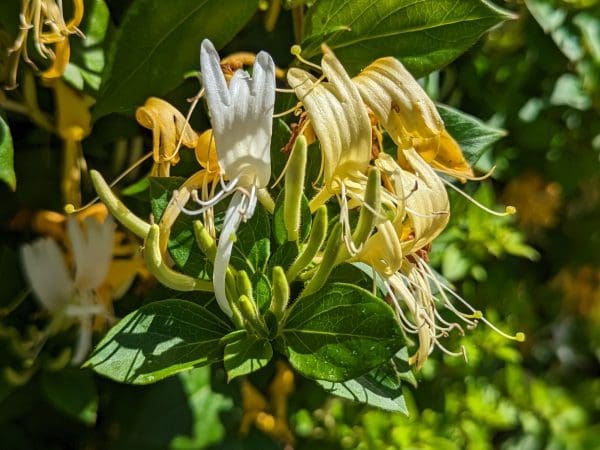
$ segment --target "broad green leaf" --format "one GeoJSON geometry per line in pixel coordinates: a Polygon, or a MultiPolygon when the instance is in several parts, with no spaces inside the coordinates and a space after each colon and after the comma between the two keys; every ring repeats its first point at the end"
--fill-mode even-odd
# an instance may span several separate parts
{"type": "Polygon", "coordinates": [[[43,372],[41,379],[41,384],[43,392],[50,402],[56,409],[69,416],[78,420],[87,425],[92,425],[96,422],[98,403],[98,394],[94,380],[90,371],[76,368],[68,368],[58,372],[43,372]]]}
{"type": "Polygon", "coordinates": [[[363,289],[349,284],[334,283],[327,285],[317,293],[298,299],[290,309],[282,334],[290,363],[301,373],[309,378],[337,382],[347,381],[362,375],[390,360],[403,344],[402,332],[391,308],[384,302],[363,289]]]}
{"type": "Polygon", "coordinates": [[[204,307],[188,301],[170,299],[157,302],[150,303],[127,315],[111,329],[98,345],[85,365],[91,367],[98,373],[117,381],[134,384],[148,384],[193,367],[211,364],[221,358],[222,349],[219,343],[220,339],[230,331],[230,325],[204,307]]]}
{"type": "Polygon", "coordinates": [[[464,155],[468,162],[472,165],[476,163],[488,147],[505,136],[506,131],[487,125],[478,119],[465,113],[445,105],[438,104],[437,108],[445,124],[448,131],[457,141],[460,145],[464,155]]]}
{"type": "Polygon", "coordinates": [[[258,3],[254,1],[240,0],[230,0],[226,2],[219,0],[134,0],[128,10],[110,48],[97,103],[93,113],[98,118],[111,112],[130,113],[150,95],[161,96],[178,86],[183,80],[183,75],[190,70],[198,70],[199,46],[204,38],[210,38],[218,49],[230,41],[252,16],[256,10],[258,3]]]}
{"type": "Polygon", "coordinates": [[[352,76],[378,57],[393,56],[401,60],[415,77],[421,77],[434,70],[442,68],[468,49],[486,31],[503,20],[511,18],[509,13],[484,0],[377,0],[319,0],[307,13],[305,38],[303,42],[304,56],[313,59],[320,54],[320,45],[323,41],[333,50],[352,76]]]}
{"type": "Polygon", "coordinates": [[[71,54],[69,63],[63,76],[67,81],[79,90],[83,90],[86,83],[95,91],[100,87],[101,76],[105,63],[105,51],[103,43],[110,25],[110,12],[104,0],[85,0],[85,14],[80,29],[85,35],[85,39],[74,38],[70,40],[71,44],[71,54]]]}
{"type": "Polygon", "coordinates": [[[273,356],[273,352],[272,347],[268,340],[252,335],[246,333],[241,335],[234,341],[227,344],[224,351],[224,365],[227,372],[228,381],[240,376],[246,375],[256,371],[266,366],[273,356]]]}
{"type": "Polygon", "coordinates": [[[14,169],[14,152],[13,143],[9,127],[0,115],[0,180],[5,182],[13,191],[16,190],[16,175],[14,169]]]}
{"type": "Polygon", "coordinates": [[[392,363],[388,363],[377,368],[366,374],[355,379],[339,383],[334,383],[326,381],[317,381],[328,393],[344,398],[394,412],[400,412],[408,415],[408,411],[406,405],[402,392],[402,388],[400,379],[392,363]]]}

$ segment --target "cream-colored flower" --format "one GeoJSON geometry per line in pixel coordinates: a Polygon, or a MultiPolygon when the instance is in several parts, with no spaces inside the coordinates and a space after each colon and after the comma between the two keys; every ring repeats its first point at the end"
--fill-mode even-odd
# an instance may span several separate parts
{"type": "Polygon", "coordinates": [[[372,111],[398,147],[398,162],[405,164],[405,150],[413,148],[429,163],[436,169],[460,178],[473,178],[473,172],[463,155],[459,145],[449,134],[434,104],[419,84],[399,61],[391,56],[375,60],[353,79],[359,90],[363,100],[372,111]]]}
{"type": "Polygon", "coordinates": [[[316,78],[306,71],[298,68],[289,69],[287,76],[288,82],[306,109],[310,123],[320,143],[324,186],[309,204],[313,212],[333,195],[342,195],[341,201],[346,201],[346,194],[360,201],[362,196],[362,188],[366,181],[366,174],[371,156],[371,126],[367,111],[357,88],[342,65],[332,52],[325,47],[321,65],[326,82],[316,78]]]}

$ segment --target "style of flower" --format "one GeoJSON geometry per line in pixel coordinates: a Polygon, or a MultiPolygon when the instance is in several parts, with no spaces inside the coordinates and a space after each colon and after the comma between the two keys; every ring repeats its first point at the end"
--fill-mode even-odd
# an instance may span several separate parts
{"type": "Polygon", "coordinates": [[[235,234],[240,224],[253,216],[257,202],[258,190],[267,187],[271,174],[270,148],[272,129],[272,120],[275,98],[275,66],[271,56],[264,52],[257,53],[251,77],[245,70],[236,70],[230,80],[228,85],[220,65],[220,57],[210,40],[203,40],[200,53],[202,79],[209,111],[220,170],[222,190],[207,201],[202,200],[196,195],[191,199],[202,207],[198,210],[180,209],[189,214],[198,214],[211,207],[228,195],[233,194],[225,215],[222,229],[218,241],[217,251],[214,263],[213,280],[215,296],[220,307],[229,317],[233,314],[226,291],[226,276],[235,238],[235,234]],[[230,180],[225,186],[224,179],[230,180]]]}
{"type": "Polygon", "coordinates": [[[67,220],[67,235],[72,251],[73,262],[72,269],[67,265],[64,255],[56,241],[50,238],[43,238],[23,246],[21,251],[24,271],[36,297],[44,308],[53,316],[58,318],[62,316],[79,322],[79,339],[72,360],[73,364],[81,364],[91,347],[94,315],[108,316],[109,312],[101,301],[98,291],[106,280],[112,258],[114,231],[114,223],[109,216],[101,223],[93,217],[86,218],[81,226],[73,216],[67,220]]]}

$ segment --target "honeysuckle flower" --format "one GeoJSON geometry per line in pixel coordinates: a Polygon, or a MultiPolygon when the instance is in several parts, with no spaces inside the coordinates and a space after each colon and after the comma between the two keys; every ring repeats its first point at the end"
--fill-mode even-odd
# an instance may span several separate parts
{"type": "Polygon", "coordinates": [[[473,178],[473,173],[458,144],[449,134],[434,104],[419,84],[399,61],[392,57],[384,57],[373,62],[352,79],[358,88],[363,100],[372,111],[398,147],[398,161],[405,163],[405,150],[413,148],[429,163],[438,170],[460,178],[473,178]]]}
{"type": "Polygon", "coordinates": [[[18,66],[21,55],[25,62],[35,67],[28,54],[28,35],[33,34],[33,46],[42,58],[51,60],[52,64],[42,75],[45,80],[52,80],[61,77],[68,63],[70,54],[69,35],[75,34],[84,37],[83,33],[78,29],[84,14],[84,0],[73,0],[73,15],[67,22],[64,17],[62,0],[23,0],[20,15],[20,28],[18,36],[9,51],[11,53],[10,88],[15,87],[18,66]],[[55,49],[50,48],[53,44],[55,49]]]}
{"type": "Polygon", "coordinates": [[[236,232],[241,222],[249,219],[254,213],[257,202],[257,190],[267,187],[271,176],[270,148],[272,129],[272,120],[275,98],[275,66],[271,56],[264,52],[257,53],[251,77],[245,70],[236,70],[230,80],[228,85],[220,65],[220,57],[210,40],[203,40],[200,53],[202,79],[211,120],[213,137],[215,142],[223,189],[208,201],[203,201],[197,197],[192,199],[203,208],[195,211],[182,208],[187,213],[196,214],[213,205],[228,195],[233,194],[225,215],[222,229],[218,240],[217,251],[214,263],[213,282],[216,299],[221,309],[230,317],[233,313],[227,297],[225,280],[236,232]],[[223,179],[229,180],[229,184],[225,186],[223,179]]]}
{"type": "MultiPolygon", "coordinates": [[[[219,183],[221,172],[212,131],[209,129],[198,135],[195,150],[196,159],[201,168],[187,179],[177,190],[174,194],[173,200],[168,204],[162,216],[159,224],[161,233],[160,238],[161,253],[165,256],[169,237],[171,229],[182,210],[179,205],[185,205],[191,197],[196,198],[201,202],[206,202],[215,195],[215,191],[219,183]]],[[[214,217],[209,208],[204,212],[203,223],[211,237],[216,238],[216,233],[214,223],[214,217]]]]}
{"type": "Polygon", "coordinates": [[[79,339],[72,360],[73,364],[80,364],[87,354],[91,346],[93,319],[95,315],[108,315],[108,312],[101,302],[97,291],[106,279],[112,258],[114,227],[112,219],[108,216],[104,222],[99,222],[93,217],[86,218],[81,225],[71,216],[67,222],[67,234],[72,251],[73,264],[71,269],[67,264],[63,253],[55,240],[48,238],[42,238],[30,244],[24,245],[21,250],[24,272],[32,288],[34,294],[44,308],[53,316],[63,315],[79,322],[79,339]]]}
{"type": "Polygon", "coordinates": [[[170,176],[170,167],[177,164],[181,160],[177,150],[179,144],[192,149],[196,147],[198,140],[198,136],[188,123],[186,119],[179,111],[166,101],[155,97],[151,97],[146,100],[145,104],[137,109],[135,116],[140,125],[152,131],[153,157],[154,162],[151,173],[152,176],[166,177],[170,176]]]}
{"type": "Polygon", "coordinates": [[[314,211],[334,195],[341,195],[341,201],[345,203],[347,194],[360,201],[371,156],[371,126],[367,111],[356,86],[340,62],[330,50],[325,47],[321,64],[323,75],[328,81],[317,79],[305,70],[293,68],[288,71],[287,80],[306,109],[310,123],[320,143],[322,160],[323,188],[310,202],[311,211],[314,211]]]}

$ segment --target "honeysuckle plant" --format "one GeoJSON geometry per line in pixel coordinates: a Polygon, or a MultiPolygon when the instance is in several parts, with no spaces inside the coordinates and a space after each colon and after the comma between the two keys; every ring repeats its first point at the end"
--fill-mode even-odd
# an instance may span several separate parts
{"type": "Polygon", "coordinates": [[[212,43],[206,39],[200,46],[201,89],[192,106],[205,103],[212,128],[196,133],[183,115],[161,100],[151,99],[144,108],[157,104],[176,121],[147,120],[144,124],[153,130],[153,147],[169,145],[167,153],[158,151],[158,161],[176,161],[182,145],[196,147],[197,170],[188,178],[150,177],[152,217],[147,221],[135,215],[118,199],[99,173],[91,171],[97,193],[120,223],[144,240],[144,258],[151,273],[172,292],[172,299],[149,303],[125,317],[104,338],[86,364],[98,372],[124,382],[145,384],[196,366],[222,362],[230,380],[259,370],[278,354],[286,358],[294,369],[333,392],[393,410],[403,410],[400,381],[411,364],[420,369],[435,346],[452,355],[463,355],[463,351],[450,351],[440,342],[454,330],[459,333],[485,319],[429,267],[427,255],[432,244],[448,223],[450,206],[443,173],[465,180],[475,177],[456,140],[450,135],[435,105],[401,63],[393,58],[381,58],[352,79],[333,51],[324,45],[321,66],[308,62],[293,48],[304,68],[289,68],[286,79],[291,90],[281,89],[281,95],[296,95],[295,112],[301,118],[293,134],[278,125],[278,142],[287,134],[287,154],[272,146],[274,117],[277,69],[272,59],[265,51],[244,60],[253,64],[251,73],[222,63],[212,43]],[[118,343],[138,333],[148,342],[147,355],[118,343]],[[271,159],[285,157],[283,173],[272,173],[271,159]],[[319,171],[309,170],[311,160],[321,161],[319,171]],[[175,125],[167,142],[161,130],[175,125]],[[446,313],[457,315],[460,323],[451,322],[446,313]],[[394,146],[390,149],[383,135],[388,134],[394,146]],[[185,133],[196,138],[185,145],[185,133]],[[416,344],[413,356],[406,350],[416,344]]]}

